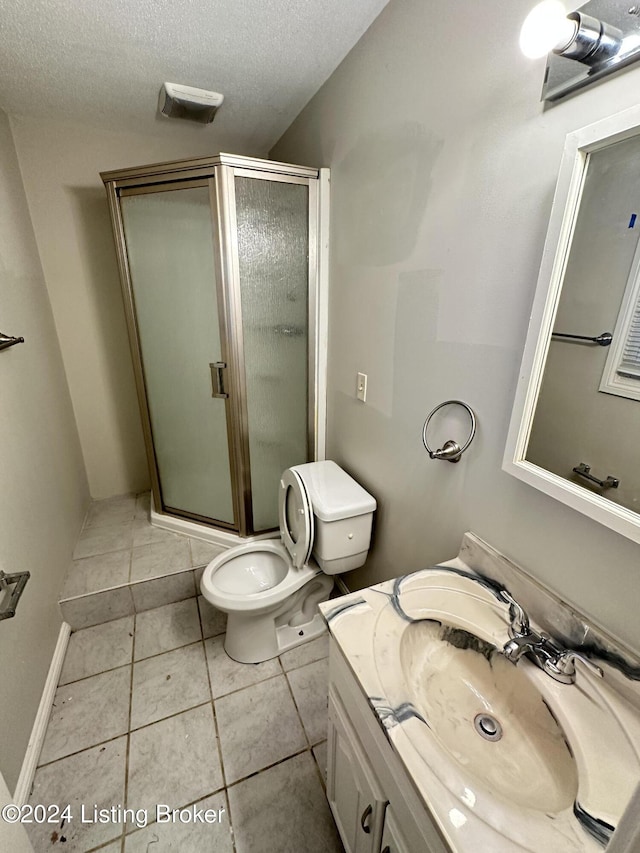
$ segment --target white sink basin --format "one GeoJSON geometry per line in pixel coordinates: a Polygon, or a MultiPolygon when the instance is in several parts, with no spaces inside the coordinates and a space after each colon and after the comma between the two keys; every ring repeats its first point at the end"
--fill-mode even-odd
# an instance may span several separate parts
{"type": "Polygon", "coordinates": [[[428,723],[431,732],[450,756],[464,770],[495,793],[522,807],[556,813],[572,807],[578,788],[577,768],[563,732],[537,689],[521,670],[482,641],[472,642],[471,648],[463,648],[469,634],[432,621],[419,621],[408,624],[400,640],[400,666],[412,703],[428,723]]]}
{"type": "Polygon", "coordinates": [[[640,776],[640,721],[605,679],[597,679],[580,668],[576,684],[559,684],[524,657],[515,666],[500,653],[508,639],[509,609],[493,585],[463,573],[439,568],[417,572],[383,587],[389,601],[376,609],[373,627],[373,661],[382,695],[369,698],[389,736],[408,764],[419,771],[420,761],[472,814],[527,850],[527,838],[536,837],[536,850],[590,850],[595,838],[604,844],[616,825],[640,776]],[[560,826],[569,828],[558,847],[560,826]],[[584,832],[585,841],[575,841],[584,832]]]}

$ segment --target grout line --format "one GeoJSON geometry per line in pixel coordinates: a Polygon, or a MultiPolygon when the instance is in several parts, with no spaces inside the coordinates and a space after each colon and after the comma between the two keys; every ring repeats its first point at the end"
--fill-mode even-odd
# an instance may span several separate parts
{"type": "Polygon", "coordinates": [[[298,706],[291,684],[287,675],[285,672],[285,680],[295,707],[306,740],[308,744],[308,748],[311,749],[312,744],[304,723],[300,709],[298,706]]]}
{"type": "MultiPolygon", "coordinates": [[[[99,846],[93,847],[87,850],[86,853],[99,853],[99,851],[104,850],[113,844],[120,840],[122,845],[124,842],[124,835],[119,840],[118,836],[117,836],[106,842],[102,842],[99,846]]],[[[123,853],[123,848],[121,848],[121,853],[123,853]]]]}
{"type": "Polygon", "coordinates": [[[85,560],[94,559],[98,557],[105,557],[111,554],[128,551],[130,550],[132,546],[125,546],[123,547],[109,548],[109,549],[76,557],[72,556],[72,563],[76,563],[85,560]]]}
{"type": "Polygon", "coordinates": [[[127,730],[119,734],[107,739],[83,748],[45,763],[39,764],[37,769],[48,767],[56,763],[81,754],[82,753],[113,742],[128,735],[127,730]]]}
{"type": "MultiPolygon", "coordinates": [[[[226,797],[226,787],[219,787],[214,790],[199,796],[196,799],[182,805],[171,806],[172,809],[180,810],[189,808],[205,800],[218,794],[223,794],[224,796],[227,807],[227,814],[229,814],[228,807],[228,801],[226,797]]],[[[124,834],[125,836],[129,836],[140,830],[147,828],[145,827],[137,827],[137,826],[124,834]]],[[[153,820],[146,825],[148,827],[157,825],[157,820],[153,820]]]]}
{"type": "MultiPolygon", "coordinates": [[[[226,775],[222,753],[221,740],[215,704],[211,682],[209,663],[206,651],[206,642],[203,637],[203,646],[205,657],[205,663],[213,713],[214,727],[217,749],[218,747],[218,756],[220,763],[223,782],[226,789],[226,775]]],[[[201,630],[203,634],[202,618],[199,612],[201,624],[201,630]]]]}
{"type": "MultiPolygon", "coordinates": [[[[317,758],[313,751],[313,747],[311,750],[311,755],[315,765],[318,775],[319,775],[321,784],[326,796],[327,778],[327,771],[325,767],[324,771],[320,766],[317,758]]],[[[321,741],[314,746],[318,746],[321,743],[327,742],[327,738],[325,741],[321,741]]]]}
{"type": "MultiPolygon", "coordinates": [[[[165,655],[196,645],[202,642],[202,638],[196,640],[192,640],[179,646],[159,652],[137,660],[134,659],[134,663],[140,663],[158,658],[165,655]]],[[[139,614],[135,615],[137,616],[150,611],[143,611],[139,614]]],[[[191,599],[182,599],[186,601],[191,599]]],[[[174,602],[177,604],[182,602],[174,602]]]]}
{"type": "Polygon", "coordinates": [[[286,674],[318,662],[322,660],[328,659],[329,655],[328,654],[323,654],[319,657],[315,659],[299,664],[290,667],[286,670],[283,669],[286,674]]]}
{"type": "MultiPolygon", "coordinates": [[[[192,639],[171,648],[142,657],[138,659],[134,658],[134,662],[137,663],[155,658],[168,653],[179,650],[203,641],[202,634],[202,629],[200,625],[200,638],[195,640],[192,639]]],[[[183,603],[183,602],[193,600],[190,598],[188,599],[184,599],[178,602],[174,602],[168,605],[162,605],[162,607],[167,607],[183,603]]],[[[142,611],[135,616],[137,617],[153,611],[142,611]]],[[[197,607],[197,600],[196,602],[196,609],[197,607]]]]}
{"type": "Polygon", "coordinates": [[[113,672],[131,665],[132,664],[127,663],[125,664],[120,664],[116,666],[93,673],[89,675],[66,682],[58,684],[57,689],[69,687],[72,685],[79,684],[84,681],[88,681],[90,678],[94,678],[101,675],[113,672]]]}
{"type": "Polygon", "coordinates": [[[173,718],[213,703],[209,700],[197,704],[152,721],[130,730],[130,733],[137,733],[156,724],[173,718]]]}
{"type": "Polygon", "coordinates": [[[218,696],[214,696],[214,702],[228,697],[252,688],[258,685],[282,676],[285,673],[279,672],[274,674],[267,676],[249,684],[218,696]]]}
{"type": "MultiPolygon", "coordinates": [[[[131,587],[132,582],[133,562],[133,537],[132,542],[129,551],[129,564],[128,579],[127,586],[131,587]]],[[[135,611],[135,606],[134,609],[135,611]]]]}
{"type": "Polygon", "coordinates": [[[233,819],[232,821],[230,802],[228,794],[228,790],[226,787],[224,790],[224,796],[227,808],[227,812],[229,821],[229,825],[232,848],[235,853],[236,853],[237,849],[235,836],[235,832],[233,826],[233,819]]]}
{"type": "Polygon", "coordinates": [[[37,769],[47,767],[55,763],[107,744],[133,733],[139,732],[156,724],[207,705],[212,704],[210,700],[208,700],[173,713],[128,731],[124,731],[119,734],[76,751],[39,765],[37,769]]]}
{"type": "Polygon", "coordinates": [[[263,773],[290,760],[306,753],[310,753],[312,761],[316,762],[311,751],[311,748],[307,746],[300,749],[287,756],[276,761],[258,770],[254,771],[227,785],[227,790],[263,773]]]}
{"type": "MultiPolygon", "coordinates": [[[[317,659],[293,666],[285,671],[280,655],[276,656],[278,670],[275,674],[259,678],[257,681],[214,698],[206,646],[207,640],[213,640],[224,636],[224,631],[220,634],[205,638],[203,620],[198,601],[199,590],[195,584],[195,594],[183,600],[195,599],[200,630],[200,639],[189,643],[185,643],[138,660],[135,659],[136,638],[138,623],[138,617],[143,612],[149,611],[133,612],[134,622],[133,639],[131,653],[131,663],[108,669],[66,684],[70,685],[95,676],[122,668],[126,665],[131,665],[129,694],[128,729],[126,733],[122,733],[107,740],[90,746],[48,763],[52,764],[118,739],[126,735],[127,739],[126,750],[125,773],[124,802],[126,808],[129,795],[129,768],[131,749],[131,730],[134,668],[135,664],[201,643],[204,657],[210,700],[176,712],[144,724],[133,731],[141,731],[156,724],[199,708],[210,705],[212,709],[216,741],[222,776],[222,787],[206,795],[201,795],[194,801],[180,808],[186,808],[221,792],[226,803],[231,840],[234,851],[237,850],[230,805],[229,788],[242,783],[293,758],[309,753],[324,789],[325,783],[322,768],[320,768],[313,752],[313,747],[325,742],[326,738],[313,744],[307,732],[288,677],[289,673],[324,659],[327,655],[322,655],[317,659]],[[240,778],[227,786],[226,776],[222,754],[220,734],[216,711],[216,702],[224,698],[259,685],[276,678],[284,674],[288,690],[291,696],[306,740],[307,746],[269,765],[240,778]]],[[[195,570],[201,566],[194,566],[152,578],[148,578],[137,581],[132,581],[134,547],[132,538],[132,545],[127,549],[119,549],[129,551],[129,582],[116,587],[111,587],[104,590],[99,590],[74,597],[80,599],[127,586],[131,590],[133,585],[160,579],[188,571],[192,571],[195,583],[195,570]]],[[[125,822],[120,839],[121,853],[124,853],[126,840],[128,827],[125,822]]],[[[187,540],[190,563],[194,562],[191,539],[187,534],[183,536],[187,540]]],[[[137,518],[134,512],[134,517],[127,522],[119,522],[113,525],[103,525],[103,527],[131,524],[135,525],[137,518]]],[[[98,851],[116,842],[117,838],[91,849],[98,851]]],[[[100,525],[89,527],[89,531],[99,529],[100,525]]],[[[165,607],[179,602],[170,602],[159,607],[165,607]]],[[[137,831],[134,826],[132,832],[137,831]]],[[[106,554],[115,552],[104,552],[106,554]]],[[[160,608],[150,608],[154,610],[160,608]]]]}

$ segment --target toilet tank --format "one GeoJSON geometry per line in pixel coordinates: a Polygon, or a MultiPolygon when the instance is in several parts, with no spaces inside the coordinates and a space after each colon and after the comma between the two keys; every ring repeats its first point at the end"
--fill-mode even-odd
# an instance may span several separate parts
{"type": "Polygon", "coordinates": [[[303,480],[313,510],[315,531],[312,555],[325,574],[335,574],[350,571],[364,564],[370,545],[373,513],[376,507],[376,500],[350,476],[333,461],[326,460],[295,466],[295,470],[303,480]]]}

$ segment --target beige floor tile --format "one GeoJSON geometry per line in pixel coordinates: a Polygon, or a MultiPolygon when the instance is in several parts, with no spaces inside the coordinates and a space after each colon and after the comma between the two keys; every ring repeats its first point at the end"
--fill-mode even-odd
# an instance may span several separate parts
{"type": "Polygon", "coordinates": [[[205,566],[226,549],[224,547],[193,538],[189,539],[192,555],[192,566],[205,566]]]}
{"type": "Polygon", "coordinates": [[[133,546],[137,547],[148,544],[169,543],[186,538],[175,533],[153,526],[145,519],[136,518],[133,531],[133,546]]]}
{"type": "Polygon", "coordinates": [[[194,597],[195,591],[193,571],[188,570],[151,580],[138,582],[131,585],[131,595],[137,613],[157,608],[161,606],[194,597]]]}
{"type": "Polygon", "coordinates": [[[126,732],[128,727],[131,668],[127,666],[97,675],[59,687],[55,694],[52,711],[39,760],[40,764],[44,764],[114,738],[126,732]]]}
{"type": "Polygon", "coordinates": [[[226,633],[227,614],[219,610],[212,605],[200,594],[198,597],[198,604],[201,620],[203,635],[205,639],[226,633]]]}
{"type": "Polygon", "coordinates": [[[61,599],[67,599],[121,586],[128,583],[131,554],[131,550],[122,550],[76,560],[72,564],[67,572],[61,593],[61,599]]]}
{"type": "Polygon", "coordinates": [[[119,836],[123,828],[122,823],[81,823],[81,805],[85,805],[86,815],[92,814],[94,805],[101,809],[124,804],[126,766],[127,738],[121,737],[103,745],[95,747],[43,767],[36,771],[33,790],[30,800],[32,804],[56,804],[61,807],[70,804],[73,817],[71,821],[65,821],[64,825],[32,824],[26,827],[35,853],[49,853],[53,850],[63,850],[67,853],[82,853],[119,836]],[[52,844],[53,833],[57,834],[58,843],[52,844]]]}
{"type": "Polygon", "coordinates": [[[61,685],[131,663],[132,659],[134,621],[133,615],[92,627],[77,631],[71,635],[67,649],[59,683],[61,685]]]}
{"type": "Polygon", "coordinates": [[[290,671],[287,675],[309,742],[313,745],[327,738],[328,702],[328,684],[329,678],[328,669],[329,663],[327,658],[290,671]]]}
{"type": "Polygon", "coordinates": [[[316,768],[309,752],[305,752],[252,777],[230,787],[228,793],[237,853],[274,853],[344,853],[342,848],[316,768]]]}
{"type": "Polygon", "coordinates": [[[131,729],[135,729],[203,703],[210,699],[210,692],[202,643],[195,643],[134,664],[131,718],[131,729]]]}
{"type": "Polygon", "coordinates": [[[215,700],[214,704],[227,783],[231,783],[267,767],[303,749],[307,744],[285,677],[281,675],[215,700]]]}
{"type": "Polygon", "coordinates": [[[135,582],[164,576],[191,568],[191,558],[187,538],[177,537],[169,541],[157,542],[133,548],[131,564],[131,581],[135,582]]]}
{"type": "Polygon", "coordinates": [[[196,803],[194,807],[188,808],[191,813],[194,808],[205,814],[209,811],[208,820],[215,818],[214,822],[185,823],[171,822],[156,823],[126,836],[124,853],[234,853],[227,802],[223,791],[196,803]]]}
{"type": "Polygon", "coordinates": [[[280,659],[285,672],[305,665],[314,661],[328,657],[329,651],[329,636],[327,632],[315,639],[294,648],[280,655],[280,659]]]}
{"type": "Polygon", "coordinates": [[[136,618],[135,641],[135,660],[139,660],[196,642],[201,639],[201,630],[197,603],[195,597],[178,602],[173,603],[137,614],[136,618]]]}
{"type": "Polygon", "coordinates": [[[131,734],[127,804],[129,808],[149,810],[150,818],[155,815],[155,805],[162,804],[179,808],[213,793],[224,786],[211,702],[135,731],[131,734]]]}
{"type": "Polygon", "coordinates": [[[91,527],[105,526],[132,521],[135,515],[136,507],[136,499],[134,495],[126,495],[93,502],[90,507],[85,524],[85,529],[91,527]]]}
{"type": "Polygon", "coordinates": [[[230,658],[224,650],[224,636],[219,636],[205,640],[205,647],[213,697],[216,698],[265,680],[281,673],[281,668],[277,658],[258,664],[249,664],[239,663],[230,658]]]}
{"type": "Polygon", "coordinates": [[[122,618],[134,614],[134,602],[131,590],[127,585],[118,588],[60,601],[60,608],[64,619],[71,627],[75,631],[122,618]]]}
{"type": "Polygon", "coordinates": [[[135,517],[138,519],[149,519],[150,514],[151,496],[150,492],[144,492],[136,495],[136,500],[135,517]]]}
{"type": "Polygon", "coordinates": [[[81,533],[73,553],[74,560],[113,552],[126,550],[132,548],[134,529],[132,521],[127,523],[98,527],[88,527],[81,533]]]}

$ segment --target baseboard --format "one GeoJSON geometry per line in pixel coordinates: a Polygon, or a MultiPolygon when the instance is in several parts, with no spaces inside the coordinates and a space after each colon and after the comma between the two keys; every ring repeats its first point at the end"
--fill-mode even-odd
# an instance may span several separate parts
{"type": "Polygon", "coordinates": [[[51,711],[71,632],[71,626],[63,621],[60,631],[43,690],[38,710],[31,733],[13,799],[14,804],[21,806],[28,802],[34,777],[47,728],[51,711]]]}

